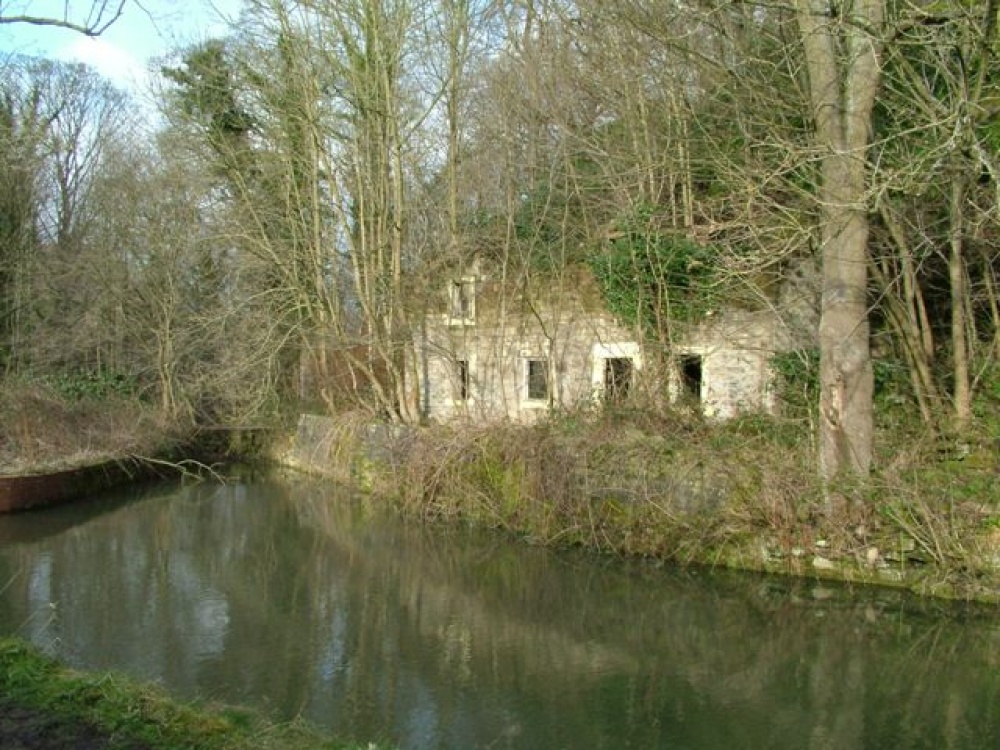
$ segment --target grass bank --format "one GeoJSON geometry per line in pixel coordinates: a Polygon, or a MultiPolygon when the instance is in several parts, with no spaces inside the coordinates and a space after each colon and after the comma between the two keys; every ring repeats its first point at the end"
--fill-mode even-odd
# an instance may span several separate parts
{"type": "Polygon", "coordinates": [[[90,384],[89,388],[82,388],[77,380],[53,380],[7,379],[0,382],[0,423],[5,427],[0,433],[0,474],[12,475],[63,470],[129,456],[153,457],[167,454],[184,439],[184,430],[165,421],[154,407],[115,382],[90,384]]]}
{"type": "Polygon", "coordinates": [[[0,378],[0,462],[0,477],[52,473],[114,461],[132,459],[151,467],[197,472],[201,461],[218,463],[258,459],[270,434],[267,429],[199,429],[193,423],[166,419],[156,407],[125,384],[113,379],[108,382],[82,376],[71,378],[0,378]]]}
{"type": "Polygon", "coordinates": [[[640,411],[562,414],[535,426],[426,427],[399,441],[390,461],[382,462],[373,486],[407,513],[427,519],[463,522],[501,529],[540,544],[579,546],[601,553],[650,557],[686,564],[702,564],[904,587],[924,595],[1000,602],[1000,468],[997,463],[997,435],[972,435],[957,444],[928,439],[896,427],[880,434],[876,471],[868,483],[825,488],[817,479],[811,429],[804,423],[750,416],[722,424],[709,424],[684,416],[640,411]]]}
{"type": "Polygon", "coordinates": [[[273,724],[245,710],[178,703],[155,687],[139,685],[115,674],[85,674],[68,669],[17,640],[0,640],[0,746],[43,748],[113,748],[155,750],[271,750],[350,750],[354,748],[376,749],[374,744],[362,746],[339,742],[302,723],[273,724]]]}

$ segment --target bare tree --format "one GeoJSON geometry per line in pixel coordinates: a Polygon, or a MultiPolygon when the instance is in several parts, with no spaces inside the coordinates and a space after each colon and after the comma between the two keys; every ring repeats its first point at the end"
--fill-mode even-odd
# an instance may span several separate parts
{"type": "Polygon", "coordinates": [[[35,78],[27,61],[10,61],[5,65],[0,103],[0,371],[16,370],[22,357],[21,342],[24,338],[24,324],[29,296],[26,290],[26,272],[39,243],[38,228],[42,169],[44,162],[45,144],[53,115],[42,95],[42,83],[35,78]]]}
{"type": "Polygon", "coordinates": [[[97,291],[77,285],[71,267],[86,249],[89,234],[96,219],[88,195],[101,168],[104,148],[126,127],[130,111],[121,94],[87,68],[43,60],[19,59],[8,62],[4,90],[4,125],[0,151],[6,179],[11,181],[4,193],[4,236],[0,293],[7,366],[13,369],[31,361],[41,365],[62,358],[73,359],[80,351],[63,338],[46,353],[46,338],[31,334],[54,320],[72,319],[82,299],[97,291]]]}
{"type": "Polygon", "coordinates": [[[951,4],[914,14],[901,24],[885,64],[884,128],[892,129],[878,145],[883,187],[878,205],[885,251],[874,259],[873,269],[889,318],[911,370],[911,379],[925,423],[934,431],[948,422],[960,433],[969,426],[978,374],[987,371],[996,358],[998,322],[996,315],[996,184],[1000,170],[992,128],[996,108],[991,104],[1000,70],[996,57],[997,3],[991,2],[978,6],[951,4]],[[948,325],[929,314],[930,306],[948,311],[948,325]],[[951,357],[948,369],[938,364],[942,352],[951,357]],[[943,296],[936,287],[948,289],[943,296]]]}
{"type": "Polygon", "coordinates": [[[94,229],[103,219],[91,195],[104,167],[106,150],[127,133],[134,124],[125,96],[87,67],[34,60],[29,64],[43,106],[50,112],[42,146],[42,156],[32,177],[34,206],[33,251],[21,261],[22,285],[31,293],[21,308],[20,356],[37,367],[94,367],[100,370],[102,357],[97,349],[88,350],[89,336],[82,335],[82,329],[65,325],[68,320],[84,322],[85,312],[102,294],[105,284],[81,285],[78,273],[83,259],[94,252],[101,253],[93,244],[94,229]]]}
{"type": "Polygon", "coordinates": [[[294,4],[276,0],[249,3],[240,38],[227,48],[215,43],[188,54],[184,67],[168,73],[178,85],[179,110],[198,126],[215,158],[229,199],[231,239],[262,284],[260,289],[285,329],[286,370],[298,369],[302,357],[318,359],[321,370],[330,348],[359,374],[373,410],[408,420],[404,349],[410,344],[406,309],[402,302],[409,191],[408,144],[415,136],[413,99],[405,89],[407,56],[413,52],[415,8],[411,2],[294,4]]]}

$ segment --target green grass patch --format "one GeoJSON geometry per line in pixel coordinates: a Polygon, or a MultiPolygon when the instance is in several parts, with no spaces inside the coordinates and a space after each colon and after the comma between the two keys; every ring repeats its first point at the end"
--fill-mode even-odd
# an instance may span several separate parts
{"type": "MultiPolygon", "coordinates": [[[[362,745],[345,743],[325,735],[302,722],[279,724],[267,721],[251,712],[240,709],[177,702],[156,687],[141,685],[113,673],[90,674],[73,671],[18,640],[0,639],[0,704],[4,715],[0,731],[14,737],[31,738],[37,747],[77,747],[144,748],[148,750],[250,750],[348,750],[352,748],[377,749],[376,744],[362,745]]],[[[4,742],[4,734],[0,734],[0,745],[4,742]]]]}

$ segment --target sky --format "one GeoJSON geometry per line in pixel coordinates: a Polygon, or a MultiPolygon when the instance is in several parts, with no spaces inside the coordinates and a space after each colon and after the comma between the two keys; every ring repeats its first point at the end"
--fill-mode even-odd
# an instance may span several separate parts
{"type": "MultiPolygon", "coordinates": [[[[128,0],[123,15],[99,38],[90,38],[67,30],[19,23],[0,25],[0,55],[11,52],[68,61],[82,62],[90,65],[116,85],[137,92],[146,91],[149,63],[169,51],[210,37],[224,34],[226,30],[225,18],[235,18],[241,0],[128,0]]],[[[65,0],[17,0],[2,3],[4,15],[61,16],[65,0]]],[[[91,2],[70,0],[70,18],[74,20],[85,18],[91,2]]]]}

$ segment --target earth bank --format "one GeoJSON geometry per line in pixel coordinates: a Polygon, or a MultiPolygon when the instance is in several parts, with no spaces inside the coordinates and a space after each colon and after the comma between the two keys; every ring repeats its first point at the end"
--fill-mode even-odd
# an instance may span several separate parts
{"type": "Polygon", "coordinates": [[[272,457],[284,464],[363,486],[418,519],[483,525],[515,534],[533,543],[584,547],[597,553],[648,557],[681,564],[700,564],[906,588],[925,595],[1000,603],[1000,438],[984,433],[952,446],[906,434],[883,434],[878,467],[869,482],[824,487],[817,479],[807,424],[750,416],[719,424],[648,412],[599,412],[561,415],[537,425],[441,426],[410,428],[303,414],[294,435],[273,447],[272,457]]]}

